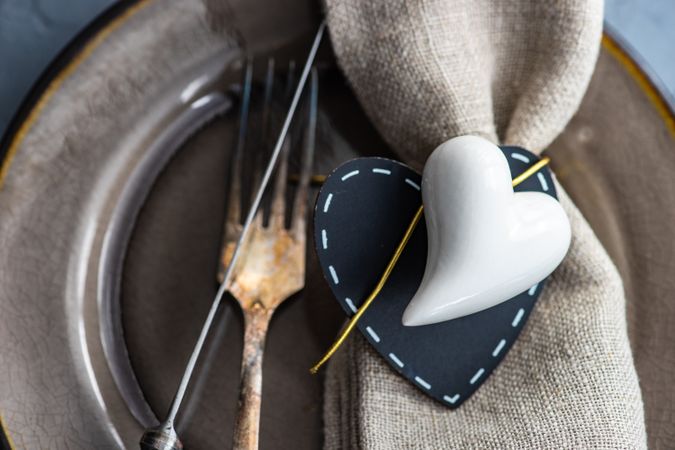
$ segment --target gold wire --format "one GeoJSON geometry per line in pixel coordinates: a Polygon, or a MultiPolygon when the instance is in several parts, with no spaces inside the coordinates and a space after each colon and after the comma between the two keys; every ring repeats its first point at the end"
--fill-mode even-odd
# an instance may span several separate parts
{"type": "MultiPolygon", "coordinates": [[[[310,374],[316,374],[321,367],[328,361],[344,342],[354,328],[361,317],[373,301],[378,295],[386,283],[393,269],[400,257],[423,213],[424,206],[422,204],[415,214],[396,250],[376,286],[345,327],[338,338],[319,361],[310,370],[310,374]]],[[[513,187],[517,186],[549,163],[551,158],[545,156],[511,181],[513,187]]]]}
{"type": "MultiPolygon", "coordinates": [[[[312,185],[320,185],[324,183],[327,177],[326,175],[320,174],[315,174],[310,177],[310,181],[312,185]]],[[[294,183],[298,183],[300,180],[299,174],[293,174],[289,176],[289,181],[293,182],[294,183]]]]}
{"type": "Polygon", "coordinates": [[[534,164],[512,180],[512,187],[515,187],[531,176],[542,168],[550,163],[550,158],[547,156],[543,156],[538,162],[534,164]]]}
{"type": "Polygon", "coordinates": [[[309,370],[314,375],[319,369],[335,352],[341,345],[348,336],[362,315],[363,315],[370,304],[376,297],[384,286],[388,278],[404,249],[423,213],[423,205],[421,205],[415,214],[395,252],[375,288],[367,298],[362,305],[351,319],[339,337],[318,363],[309,370]]]}

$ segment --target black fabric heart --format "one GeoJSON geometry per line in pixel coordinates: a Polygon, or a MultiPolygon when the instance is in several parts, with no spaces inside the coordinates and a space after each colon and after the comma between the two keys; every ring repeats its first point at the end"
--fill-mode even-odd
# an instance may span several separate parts
{"type": "MultiPolygon", "coordinates": [[[[416,327],[404,327],[401,322],[403,311],[415,293],[424,273],[427,249],[426,226],[421,219],[385,286],[358,323],[358,328],[390,366],[429,396],[452,408],[456,408],[471,396],[499,364],[517,338],[542,290],[544,282],[499,305],[472,315],[441,323],[416,327]]],[[[376,285],[421,202],[421,176],[405,164],[383,158],[359,158],[344,163],[327,178],[317,198],[314,217],[315,246],[324,275],[338,301],[349,317],[353,314],[376,285]]],[[[501,147],[507,159],[513,178],[539,160],[536,155],[517,147],[501,147]]],[[[540,191],[557,198],[550,171],[544,168],[517,186],[515,191],[540,191]]]]}

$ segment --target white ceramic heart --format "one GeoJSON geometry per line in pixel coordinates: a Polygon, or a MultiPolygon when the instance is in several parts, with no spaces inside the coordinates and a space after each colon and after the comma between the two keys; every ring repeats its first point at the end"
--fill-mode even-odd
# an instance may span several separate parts
{"type": "Polygon", "coordinates": [[[426,269],[420,286],[403,314],[403,324],[407,326],[425,325],[453,319],[481,311],[507,300],[527,290],[550,274],[562,261],[569,247],[571,236],[569,221],[559,202],[549,195],[538,192],[522,192],[514,193],[509,166],[501,150],[489,141],[475,136],[460,136],[452,139],[439,146],[428,159],[423,172],[422,191],[428,237],[428,252],[426,269]]]}

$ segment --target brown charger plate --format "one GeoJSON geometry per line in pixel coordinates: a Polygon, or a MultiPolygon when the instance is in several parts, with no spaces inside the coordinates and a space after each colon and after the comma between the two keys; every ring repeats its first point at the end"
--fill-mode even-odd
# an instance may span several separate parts
{"type": "MultiPolygon", "coordinates": [[[[228,157],[237,123],[224,88],[237,80],[242,41],[262,64],[273,54],[281,71],[293,57],[301,61],[318,19],[318,5],[308,1],[142,1],[111,19],[52,79],[11,140],[2,173],[4,185],[0,194],[0,410],[9,435],[18,448],[134,448],[144,426],[164,414],[216,288],[215,277],[225,201],[228,157]],[[194,102],[211,95],[201,108],[194,102]]],[[[672,337],[675,254],[674,230],[675,167],[673,115],[643,74],[614,42],[606,38],[594,78],[580,111],[550,150],[556,173],[590,221],[622,272],[629,301],[629,326],[646,405],[650,444],[655,447],[672,445],[675,392],[668,383],[675,367],[672,337]]],[[[279,310],[270,331],[264,370],[261,448],[320,448],[322,377],[311,377],[306,370],[329,344],[343,319],[310,252],[308,287],[279,310]]],[[[237,395],[242,328],[240,314],[231,303],[222,310],[178,425],[187,448],[220,448],[230,446],[237,395]]],[[[321,109],[317,172],[325,172],[346,159],[362,154],[391,156],[358,107],[328,53],[323,54],[320,89],[321,109]]]]}

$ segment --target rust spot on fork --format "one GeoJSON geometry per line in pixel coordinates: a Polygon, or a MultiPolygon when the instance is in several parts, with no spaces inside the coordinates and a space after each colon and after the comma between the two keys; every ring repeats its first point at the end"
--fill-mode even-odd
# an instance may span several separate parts
{"type": "MultiPolygon", "coordinates": [[[[252,226],[249,237],[241,253],[233,274],[229,289],[244,310],[253,306],[254,302],[259,302],[265,309],[274,309],[285,299],[304,287],[305,259],[305,240],[304,236],[300,239],[294,238],[290,231],[283,228],[265,228],[257,224],[252,226]]],[[[231,259],[234,248],[232,244],[226,247],[222,259],[223,264],[227,265],[231,259]]]]}

